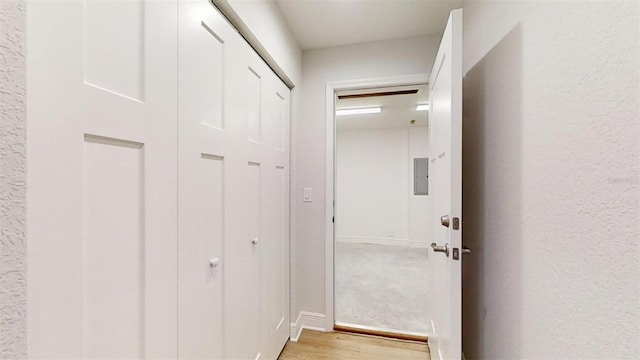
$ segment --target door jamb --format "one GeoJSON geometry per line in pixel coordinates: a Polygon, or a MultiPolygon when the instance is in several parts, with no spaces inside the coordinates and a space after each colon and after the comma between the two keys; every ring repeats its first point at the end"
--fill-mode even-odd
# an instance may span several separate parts
{"type": "Polygon", "coordinates": [[[334,286],[335,282],[334,275],[334,248],[335,230],[333,219],[335,215],[334,209],[335,199],[335,141],[335,100],[337,91],[384,87],[425,84],[429,83],[430,73],[421,73],[417,74],[341,81],[327,82],[326,87],[326,106],[325,110],[326,124],[326,147],[325,214],[325,313],[325,331],[333,331],[335,319],[334,308],[334,286]]]}

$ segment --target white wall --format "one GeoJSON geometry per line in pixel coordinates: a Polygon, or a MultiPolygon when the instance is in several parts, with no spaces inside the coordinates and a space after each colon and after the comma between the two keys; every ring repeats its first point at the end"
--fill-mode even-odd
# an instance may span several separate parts
{"type": "Polygon", "coordinates": [[[430,157],[428,149],[428,128],[424,126],[409,127],[408,140],[408,151],[409,155],[408,162],[408,189],[409,193],[408,204],[409,208],[408,213],[409,217],[408,222],[408,238],[416,244],[420,243],[421,246],[428,246],[433,239],[429,238],[429,226],[430,222],[428,220],[431,212],[429,200],[432,198],[428,195],[414,195],[414,158],[421,158],[430,157]]]}
{"type": "Polygon", "coordinates": [[[640,2],[518,2],[466,1],[464,7],[464,241],[474,253],[464,259],[464,352],[467,359],[525,358],[546,359],[554,358],[601,359],[640,358],[640,164],[639,75],[640,2]]]}
{"type": "Polygon", "coordinates": [[[21,0],[0,1],[0,164],[0,351],[0,359],[19,359],[26,358],[26,183],[26,153],[25,149],[26,137],[26,54],[25,50],[26,28],[25,19],[26,3],[21,0]]]}
{"type": "Polygon", "coordinates": [[[440,37],[419,37],[305,51],[303,53],[303,80],[304,86],[298,124],[292,126],[293,149],[292,158],[292,208],[292,273],[296,277],[292,281],[292,291],[296,301],[292,305],[292,320],[300,310],[324,314],[325,310],[325,210],[325,181],[326,177],[325,148],[325,88],[327,82],[356,79],[426,73],[431,71],[440,37]],[[313,191],[313,203],[302,203],[302,187],[311,187],[313,191]]]}
{"type": "Polygon", "coordinates": [[[337,162],[336,167],[336,241],[385,244],[405,246],[419,246],[419,242],[426,243],[427,235],[426,221],[420,221],[426,216],[427,196],[413,196],[413,157],[427,157],[427,127],[403,128],[350,130],[337,132],[336,141],[337,162]]]}

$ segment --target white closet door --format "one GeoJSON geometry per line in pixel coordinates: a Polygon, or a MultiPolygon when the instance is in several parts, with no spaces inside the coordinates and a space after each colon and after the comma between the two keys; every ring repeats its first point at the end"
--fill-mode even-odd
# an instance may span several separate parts
{"type": "Polygon", "coordinates": [[[276,359],[289,338],[289,194],[289,133],[290,93],[288,89],[276,76],[271,73],[269,83],[264,92],[265,135],[262,150],[265,166],[265,187],[269,189],[265,202],[265,206],[267,238],[263,249],[264,266],[263,271],[267,278],[264,284],[263,291],[265,295],[266,310],[263,317],[269,345],[267,349],[267,359],[276,359]]]}
{"type": "Polygon", "coordinates": [[[224,284],[231,261],[224,251],[228,243],[244,236],[245,226],[238,221],[243,209],[238,202],[244,195],[242,182],[246,164],[243,146],[237,140],[238,134],[243,132],[235,118],[233,110],[237,106],[231,102],[239,67],[236,59],[241,39],[218,13],[208,1],[180,1],[179,14],[179,72],[178,179],[179,277],[178,290],[179,356],[183,359],[216,359],[224,357],[224,284]]]}
{"type": "Polygon", "coordinates": [[[179,306],[179,349],[181,358],[275,359],[288,337],[288,135],[289,91],[261,59],[208,1],[180,1],[179,78],[179,306]]]}
{"type": "MultiPolygon", "coordinates": [[[[251,259],[248,258],[248,252],[244,251],[244,267],[238,267],[237,275],[232,278],[241,278],[243,283],[252,285],[246,289],[236,289],[245,295],[230,295],[229,304],[239,296],[245,298],[244,303],[249,308],[257,304],[260,310],[258,314],[260,334],[259,353],[260,359],[276,359],[289,338],[289,146],[289,135],[290,91],[254,51],[245,43],[247,49],[246,88],[241,97],[243,117],[246,121],[246,132],[243,138],[244,143],[248,145],[248,164],[255,169],[248,175],[253,181],[247,190],[251,194],[245,204],[248,224],[259,224],[256,251],[251,253],[251,259]],[[259,185],[259,191],[252,190],[255,185],[259,185]],[[253,288],[256,278],[258,288],[253,288]],[[257,268],[259,276],[253,275],[257,268]],[[260,175],[256,182],[256,174],[260,175]]],[[[256,324],[254,319],[243,313],[245,324],[256,324]]],[[[242,344],[241,334],[238,333],[238,343],[242,344]]]]}
{"type": "Polygon", "coordinates": [[[28,4],[28,133],[28,355],[32,358],[175,358],[177,354],[176,324],[177,314],[176,274],[177,262],[176,191],[177,5],[177,1],[35,1],[28,4]]]}

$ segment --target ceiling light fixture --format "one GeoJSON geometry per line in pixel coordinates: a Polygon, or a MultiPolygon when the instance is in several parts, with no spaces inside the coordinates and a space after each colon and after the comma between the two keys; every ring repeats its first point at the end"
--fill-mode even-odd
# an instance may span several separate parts
{"type": "Polygon", "coordinates": [[[341,115],[352,115],[365,114],[369,114],[380,113],[381,111],[381,107],[371,107],[369,108],[360,108],[344,109],[336,110],[336,115],[340,116],[341,115]]]}
{"type": "Polygon", "coordinates": [[[415,110],[418,111],[428,111],[430,107],[428,103],[426,104],[419,104],[417,105],[415,110]]]}

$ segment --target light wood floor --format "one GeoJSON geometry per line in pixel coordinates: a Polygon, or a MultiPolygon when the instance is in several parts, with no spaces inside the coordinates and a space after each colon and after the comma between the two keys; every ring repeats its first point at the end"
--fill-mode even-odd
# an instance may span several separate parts
{"type": "Polygon", "coordinates": [[[430,360],[428,344],[413,342],[337,332],[323,332],[303,330],[298,342],[288,342],[279,358],[281,360],[303,359],[326,360],[330,359],[351,360],[358,360],[362,359],[377,360],[405,359],[410,360],[430,360]]]}

